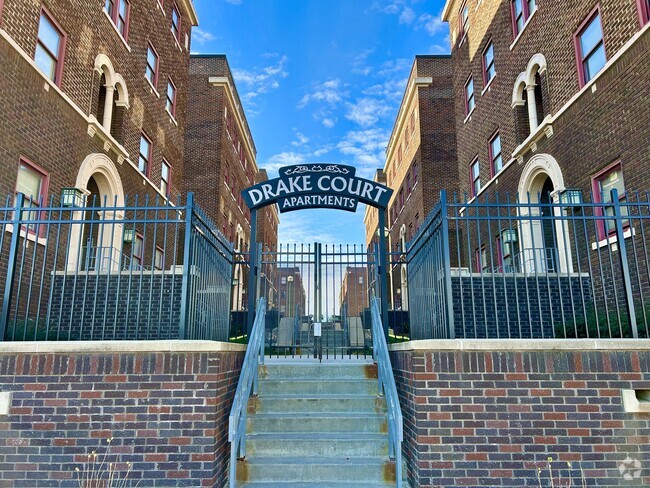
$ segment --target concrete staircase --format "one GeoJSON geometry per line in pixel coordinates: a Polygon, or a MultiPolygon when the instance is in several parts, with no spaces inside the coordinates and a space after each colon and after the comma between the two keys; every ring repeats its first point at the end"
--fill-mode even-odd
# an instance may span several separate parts
{"type": "Polygon", "coordinates": [[[271,364],[260,367],[259,396],[250,400],[246,440],[246,459],[237,461],[237,487],[257,488],[286,487],[291,488],[379,487],[395,486],[395,464],[388,459],[388,447],[386,403],[377,393],[377,371],[375,365],[339,362],[318,364],[271,364]]]}

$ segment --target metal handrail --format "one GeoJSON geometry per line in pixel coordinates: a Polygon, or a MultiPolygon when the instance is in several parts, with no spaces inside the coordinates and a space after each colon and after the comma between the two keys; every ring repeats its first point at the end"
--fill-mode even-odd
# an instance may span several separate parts
{"type": "Polygon", "coordinates": [[[371,299],[371,305],[373,348],[373,355],[378,367],[379,392],[384,394],[387,405],[388,415],[389,458],[394,459],[396,467],[396,488],[402,488],[402,457],[401,444],[403,440],[403,418],[391,364],[384,330],[382,325],[379,299],[375,297],[371,299]]]}
{"type": "Polygon", "coordinates": [[[250,335],[247,349],[241,371],[229,418],[229,428],[228,439],[231,444],[230,467],[229,483],[231,488],[235,488],[237,459],[245,456],[246,417],[249,398],[251,394],[256,395],[258,387],[258,366],[264,363],[264,346],[266,303],[265,298],[260,298],[257,307],[254,324],[250,335]]]}

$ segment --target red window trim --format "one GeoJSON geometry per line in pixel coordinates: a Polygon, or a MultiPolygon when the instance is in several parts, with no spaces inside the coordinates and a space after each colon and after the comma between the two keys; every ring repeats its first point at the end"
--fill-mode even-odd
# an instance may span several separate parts
{"type": "MultiPolygon", "coordinates": [[[[622,164],[620,160],[617,160],[607,166],[592,176],[591,181],[593,196],[593,200],[595,204],[603,204],[601,192],[599,186],[599,181],[606,175],[617,169],[622,171],[622,164]]],[[[607,233],[605,230],[605,222],[602,220],[597,220],[597,233],[600,240],[605,239],[609,236],[613,235],[615,231],[607,233]]],[[[604,209],[600,206],[596,206],[594,209],[594,214],[601,217],[604,216],[604,209]]],[[[623,195],[619,195],[619,200],[626,195],[627,191],[623,195]]],[[[627,224],[624,228],[625,229],[629,228],[629,224],[627,224]]]]}
{"type": "Polygon", "coordinates": [[[458,36],[460,40],[459,43],[463,40],[466,33],[469,29],[469,6],[468,9],[467,28],[466,30],[463,21],[463,16],[462,14],[465,7],[468,6],[468,0],[464,0],[462,3],[460,8],[458,12],[459,12],[459,36],[458,36]]]}
{"type": "Polygon", "coordinates": [[[523,24],[522,31],[518,31],[517,28],[516,16],[515,7],[515,0],[510,0],[511,14],[512,27],[513,35],[513,41],[522,32],[526,25],[531,14],[528,8],[528,0],[522,0],[522,8],[523,24]]]}
{"type": "MultiPolygon", "coordinates": [[[[18,170],[19,171],[21,163],[23,164],[35,172],[40,174],[42,178],[41,186],[39,189],[39,194],[37,197],[37,203],[39,207],[47,205],[47,201],[49,188],[49,172],[25,157],[20,155],[18,170]]],[[[18,172],[17,171],[14,189],[14,193],[17,195],[18,172]]],[[[39,237],[41,237],[45,231],[45,226],[41,225],[39,232],[39,237]]],[[[46,215],[42,212],[39,212],[39,219],[44,219],[46,215]]],[[[25,195],[25,200],[33,201],[29,195],[25,195]]],[[[34,231],[28,228],[28,234],[35,235],[34,231]]]]}
{"type": "Polygon", "coordinates": [[[605,59],[607,59],[607,51],[604,34],[602,18],[600,10],[600,4],[597,4],[585,18],[574,33],[573,37],[574,39],[574,45],[577,69],[578,73],[579,86],[580,88],[584,87],[586,83],[583,62],[585,58],[581,51],[580,42],[580,36],[593,19],[598,15],[600,18],[601,33],[603,46],[605,53],[605,59]]]}
{"type": "Polygon", "coordinates": [[[0,0],[0,24],[2,20],[3,5],[4,1],[5,0],[0,0]]]}
{"type": "MultiPolygon", "coordinates": [[[[144,137],[149,143],[149,152],[147,160],[147,167],[144,174],[148,179],[150,176],[151,167],[152,163],[153,147],[153,142],[151,139],[143,129],[141,132],[141,137],[144,137]]],[[[140,157],[140,147],[138,153],[140,157]]]]}
{"type": "Polygon", "coordinates": [[[164,268],[165,255],[164,250],[162,247],[157,245],[156,247],[156,251],[160,251],[162,254],[162,262],[160,267],[159,268],[156,262],[156,255],[154,252],[154,269],[159,270],[163,270],[164,268]]]}
{"type": "MultiPolygon", "coordinates": [[[[488,79],[486,60],[485,56],[490,46],[492,46],[493,52],[493,65],[495,64],[494,55],[494,44],[492,39],[490,39],[483,50],[481,57],[482,63],[483,85],[484,89],[491,80],[492,79],[488,79]]],[[[496,70],[495,75],[496,77],[496,70]]]]}
{"type": "MultiPolygon", "coordinates": [[[[472,170],[474,165],[478,163],[479,165],[478,179],[480,184],[480,167],[479,158],[477,157],[470,163],[469,167],[470,185],[470,194],[472,198],[477,196],[478,192],[475,188],[475,181],[472,170]]],[[[480,187],[479,190],[480,192],[480,187]]]]}
{"type": "MultiPolygon", "coordinates": [[[[128,37],[130,22],[130,10],[131,6],[129,0],[114,0],[114,13],[108,15],[115,27],[117,31],[124,40],[124,41],[128,43],[128,37]],[[120,4],[121,2],[125,2],[127,6],[126,13],[126,17],[124,21],[124,33],[120,32],[119,29],[117,20],[119,16],[120,4]]],[[[104,10],[106,11],[106,0],[103,2],[105,3],[104,10]]]]}
{"type": "MultiPolygon", "coordinates": [[[[468,93],[467,89],[470,82],[471,81],[473,85],[473,76],[470,74],[465,83],[464,86],[465,116],[468,116],[470,114],[469,105],[469,100],[468,93]]],[[[475,88],[476,87],[472,86],[472,93],[474,94],[475,88]]],[[[474,96],[474,108],[476,104],[475,95],[474,96]]]]}
{"type": "MultiPolygon", "coordinates": [[[[154,71],[154,79],[152,83],[153,87],[157,89],[159,73],[159,69],[160,59],[159,55],[157,51],[151,42],[148,43],[148,48],[150,48],[153,52],[156,57],[156,65],[154,71]]],[[[148,56],[145,58],[146,66],[148,66],[148,56]]],[[[145,71],[145,76],[146,74],[146,69],[145,71]]],[[[148,54],[148,50],[147,53],[148,54]]]]}
{"type": "MultiPolygon", "coordinates": [[[[488,140],[488,152],[490,164],[490,174],[492,178],[497,175],[496,169],[494,165],[494,156],[492,147],[492,143],[497,137],[501,136],[498,128],[490,137],[488,140]]],[[[503,148],[501,151],[502,161],[503,159],[503,148]]]]}
{"type": "MultiPolygon", "coordinates": [[[[172,167],[170,163],[164,158],[163,157],[162,163],[168,167],[168,178],[166,182],[167,184],[167,190],[165,195],[168,199],[169,198],[171,189],[171,183],[172,167]]],[[[164,181],[162,177],[162,166],[161,169],[161,181],[164,181]]]]}
{"type": "MultiPolygon", "coordinates": [[[[67,34],[65,31],[46,7],[42,5],[39,17],[39,23],[41,16],[45,16],[47,19],[59,33],[61,36],[61,42],[59,46],[59,51],[56,56],[52,53],[43,45],[43,46],[51,55],[55,56],[57,61],[55,75],[53,82],[56,86],[61,87],[62,82],[65,57],[65,53],[67,41],[67,34]]],[[[34,58],[36,53],[36,48],[40,41],[37,34],[37,39],[34,50],[34,58]]]]}
{"type": "MultiPolygon", "coordinates": [[[[643,27],[646,23],[650,22],[650,7],[647,0],[637,0],[637,7],[639,19],[640,27],[643,27]]],[[[0,20],[1,18],[2,0],[0,0],[0,20]]],[[[601,20],[602,22],[602,17],[601,20]]]]}
{"type": "MultiPolygon", "coordinates": [[[[176,115],[176,110],[177,92],[177,88],[171,77],[168,77],[168,83],[171,84],[174,90],[173,92],[172,109],[170,113],[174,118],[176,115]]],[[[168,95],[166,92],[166,100],[168,99],[168,95]]]]}
{"type": "Polygon", "coordinates": [[[172,7],[171,24],[170,29],[176,40],[180,43],[181,41],[181,35],[182,17],[180,11],[175,1],[172,7]],[[174,34],[173,25],[173,14],[174,10],[176,11],[178,19],[177,32],[178,33],[174,34]]]}
{"type": "Polygon", "coordinates": [[[503,273],[503,251],[501,243],[501,236],[497,234],[495,241],[496,246],[497,250],[497,266],[503,273]]]}

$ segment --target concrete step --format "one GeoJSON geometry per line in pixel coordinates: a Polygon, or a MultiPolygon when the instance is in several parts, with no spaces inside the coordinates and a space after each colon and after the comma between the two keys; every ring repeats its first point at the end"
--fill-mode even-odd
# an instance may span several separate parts
{"type": "Polygon", "coordinates": [[[356,363],[348,364],[331,362],[333,363],[299,364],[267,364],[260,367],[260,378],[287,378],[320,379],[336,379],[340,380],[347,379],[377,379],[377,369],[375,365],[370,363],[356,363]]]}
{"type": "Polygon", "coordinates": [[[330,457],[334,458],[388,456],[388,439],[386,434],[355,433],[321,433],[317,436],[303,433],[275,433],[251,434],[246,436],[246,456],[251,457],[259,456],[280,458],[305,456],[307,454],[311,457],[330,457]]]}
{"type": "Polygon", "coordinates": [[[287,459],[279,459],[275,457],[252,457],[238,462],[237,471],[237,481],[242,482],[262,479],[266,482],[290,482],[298,480],[303,483],[336,482],[380,483],[395,482],[395,465],[384,458],[378,457],[334,458],[310,457],[299,457],[287,459]]]}
{"type": "Polygon", "coordinates": [[[337,432],[387,433],[387,422],[385,414],[361,413],[343,413],[303,413],[288,415],[283,413],[265,414],[255,414],[247,418],[249,433],[255,432],[259,433],[266,432],[302,432],[306,433],[337,432]]]}
{"type": "Polygon", "coordinates": [[[360,394],[331,396],[326,394],[320,395],[299,395],[264,395],[250,399],[248,408],[249,414],[270,413],[332,413],[349,412],[375,414],[386,412],[386,404],[384,398],[377,395],[360,394]]]}
{"type": "Polygon", "coordinates": [[[370,379],[325,379],[279,378],[266,378],[259,381],[259,393],[262,397],[267,394],[326,394],[335,396],[339,394],[378,394],[378,384],[376,380],[370,379]]]}

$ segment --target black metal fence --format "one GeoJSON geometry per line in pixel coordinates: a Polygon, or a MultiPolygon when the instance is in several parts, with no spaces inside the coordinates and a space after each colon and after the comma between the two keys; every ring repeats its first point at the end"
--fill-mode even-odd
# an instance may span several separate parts
{"type": "Polygon", "coordinates": [[[554,199],[547,195],[530,196],[524,201],[496,194],[468,203],[460,202],[455,194],[449,203],[445,192],[441,192],[441,199],[409,246],[407,255],[411,334],[411,339],[444,338],[593,338],[650,337],[650,195],[646,193],[619,194],[613,189],[610,198],[591,198],[591,203],[564,193],[554,199]]]}
{"type": "Polygon", "coordinates": [[[232,246],[195,204],[191,192],[185,202],[133,197],[122,202],[92,197],[59,202],[52,197],[47,204],[38,205],[21,194],[8,197],[0,212],[0,289],[1,293],[0,340],[14,341],[37,340],[108,340],[197,339],[228,340],[233,262],[232,246]]]}

